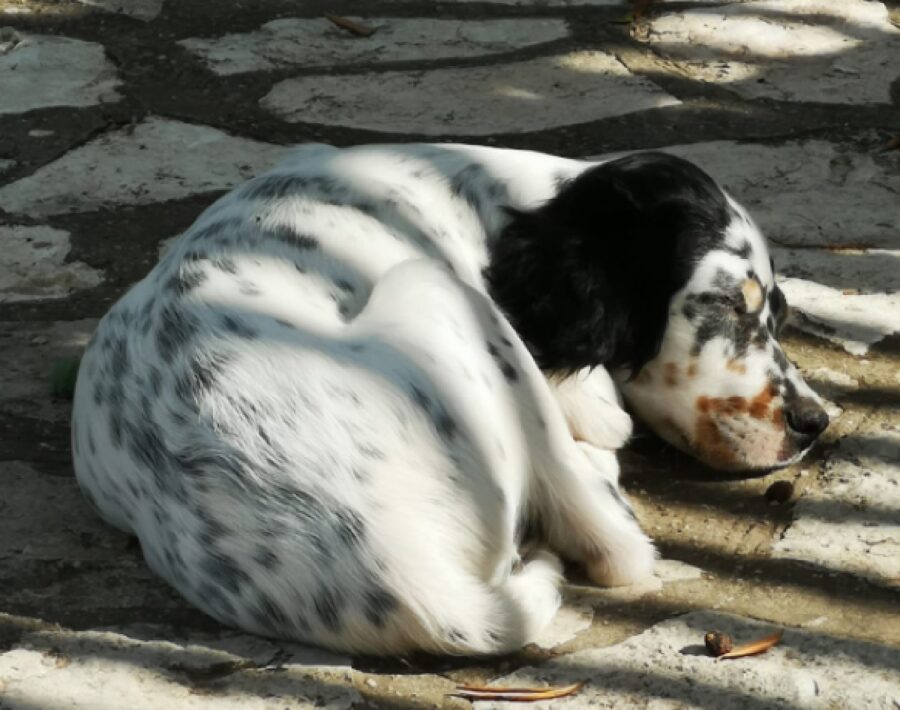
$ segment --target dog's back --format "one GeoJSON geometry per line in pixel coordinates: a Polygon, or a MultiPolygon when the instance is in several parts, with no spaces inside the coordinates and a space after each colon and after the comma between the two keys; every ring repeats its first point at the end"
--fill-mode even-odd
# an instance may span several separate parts
{"type": "Polygon", "coordinates": [[[139,537],[148,564],[192,602],[223,622],[259,633],[359,651],[401,651],[414,648],[462,653],[511,649],[530,639],[556,610],[558,566],[542,555],[509,574],[535,446],[553,413],[522,384],[541,378],[522,343],[483,295],[481,276],[490,239],[505,222],[504,205],[527,206],[552,196],[556,182],[578,170],[578,163],[550,157],[469,147],[391,146],[345,150],[313,145],[296,152],[284,165],[247,183],[212,206],[170,249],[156,268],[121,300],[101,322],[82,362],[75,396],[73,445],[76,475],[87,497],[108,522],[139,537]]]}

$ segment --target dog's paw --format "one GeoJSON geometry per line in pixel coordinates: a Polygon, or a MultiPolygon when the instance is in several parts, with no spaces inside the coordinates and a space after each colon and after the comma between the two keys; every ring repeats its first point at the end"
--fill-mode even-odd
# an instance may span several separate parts
{"type": "Polygon", "coordinates": [[[618,545],[609,549],[603,554],[586,562],[585,569],[587,576],[594,584],[604,587],[626,586],[647,580],[653,577],[657,553],[650,540],[640,532],[635,532],[628,540],[618,541],[618,545]]]}
{"type": "Polygon", "coordinates": [[[566,418],[573,438],[587,442],[601,449],[615,450],[622,447],[632,434],[633,426],[631,418],[620,405],[613,383],[605,369],[597,368],[591,371],[583,370],[564,380],[553,383],[553,390],[566,418]]]}

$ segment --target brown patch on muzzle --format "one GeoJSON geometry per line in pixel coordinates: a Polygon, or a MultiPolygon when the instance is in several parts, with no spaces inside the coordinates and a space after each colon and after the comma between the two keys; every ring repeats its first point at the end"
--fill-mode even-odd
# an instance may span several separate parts
{"type": "Polygon", "coordinates": [[[781,408],[777,408],[770,414],[770,407],[778,392],[776,386],[770,383],[751,399],[735,396],[726,398],[698,397],[695,404],[698,414],[695,425],[695,436],[693,445],[711,465],[727,468],[734,468],[739,462],[734,448],[729,441],[722,433],[715,418],[734,417],[745,414],[755,419],[769,418],[777,426],[783,425],[783,416],[781,408]]]}

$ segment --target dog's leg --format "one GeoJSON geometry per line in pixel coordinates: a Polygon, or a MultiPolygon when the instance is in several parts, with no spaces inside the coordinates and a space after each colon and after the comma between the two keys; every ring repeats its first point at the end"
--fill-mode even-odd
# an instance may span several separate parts
{"type": "MultiPolygon", "coordinates": [[[[509,652],[534,639],[558,609],[561,566],[557,557],[545,550],[527,555],[523,565],[517,565],[517,532],[532,485],[529,443],[520,423],[518,389],[521,380],[518,365],[505,355],[511,343],[498,329],[500,321],[487,298],[433,261],[416,260],[395,266],[380,279],[362,313],[349,329],[349,344],[366,343],[367,365],[379,369],[379,379],[395,383],[410,399],[404,420],[425,423],[420,446],[436,463],[403,471],[395,464],[383,472],[378,489],[393,492],[379,499],[378,520],[372,524],[384,546],[378,554],[402,588],[393,592],[415,616],[415,646],[433,651],[456,653],[509,652]]],[[[403,441],[402,448],[409,457],[410,443],[403,441]]]]}
{"type": "MultiPolygon", "coordinates": [[[[639,526],[630,507],[619,492],[617,484],[618,466],[614,453],[574,439],[560,405],[543,374],[510,324],[487,299],[481,296],[481,326],[495,360],[507,374],[508,390],[516,399],[515,411],[531,464],[533,477],[529,489],[529,508],[539,519],[552,547],[561,554],[585,565],[593,581],[603,585],[627,584],[651,575],[655,559],[654,548],[639,526]]],[[[604,383],[601,373],[588,392],[603,391],[607,405],[614,394],[609,383],[604,383]]],[[[597,416],[607,407],[587,407],[597,416]]]]}
{"type": "Polygon", "coordinates": [[[606,369],[601,366],[591,369],[584,369],[562,379],[552,378],[548,380],[555,397],[561,408],[573,437],[579,441],[585,441],[599,448],[613,450],[622,447],[632,433],[632,420],[622,407],[613,382],[606,369]]]}

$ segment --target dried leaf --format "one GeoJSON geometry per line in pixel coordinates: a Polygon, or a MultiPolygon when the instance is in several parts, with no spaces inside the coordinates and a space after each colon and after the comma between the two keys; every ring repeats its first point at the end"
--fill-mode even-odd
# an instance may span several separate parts
{"type": "Polygon", "coordinates": [[[581,681],[570,685],[561,687],[531,688],[497,687],[477,686],[459,686],[455,693],[450,694],[451,697],[457,697],[472,701],[492,700],[514,702],[533,702],[561,698],[574,694],[585,685],[587,681],[581,681]]]}
{"type": "Polygon", "coordinates": [[[366,26],[344,17],[333,15],[325,15],[326,18],[338,27],[347,31],[359,37],[368,37],[375,33],[376,29],[366,26]]]}
{"type": "Polygon", "coordinates": [[[779,642],[784,634],[783,630],[780,630],[770,635],[736,647],[729,652],[718,657],[716,660],[731,659],[760,654],[768,650],[779,642]]]}

